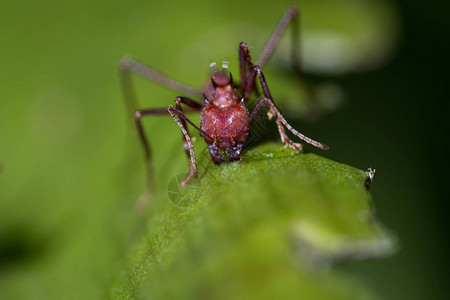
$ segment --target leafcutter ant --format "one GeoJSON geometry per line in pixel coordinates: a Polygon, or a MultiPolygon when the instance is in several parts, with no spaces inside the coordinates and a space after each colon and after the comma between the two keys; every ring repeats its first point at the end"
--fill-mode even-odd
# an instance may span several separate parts
{"type": "MultiPolygon", "coordinates": [[[[198,177],[197,163],[190,135],[187,127],[187,123],[197,130],[207,143],[214,164],[220,164],[226,161],[233,161],[240,160],[244,144],[248,135],[251,122],[259,110],[266,104],[269,109],[267,113],[269,119],[275,119],[282,143],[290,148],[301,150],[303,145],[294,142],[288,138],[285,128],[300,139],[319,148],[327,150],[328,146],[307,137],[292,128],[280,113],[273,100],[263,73],[262,67],[272,54],[288,24],[297,20],[298,11],[296,7],[290,7],[278,24],[256,63],[252,61],[247,44],[242,41],[239,46],[239,64],[241,81],[239,86],[233,82],[232,75],[225,69],[218,69],[214,70],[204,89],[200,91],[194,88],[181,84],[130,58],[125,58],[120,61],[119,66],[124,94],[128,100],[134,96],[130,81],[129,72],[135,73],[184,94],[203,97],[203,104],[187,97],[179,96],[175,98],[175,107],[171,106],[161,109],[140,109],[135,112],[135,121],[145,154],[147,168],[151,168],[152,157],[150,147],[142,123],[142,117],[152,115],[170,114],[181,129],[183,134],[184,148],[189,160],[189,170],[182,184],[184,186],[192,176],[198,177]],[[247,108],[247,100],[253,92],[259,95],[256,83],[258,79],[261,86],[263,96],[250,114],[247,108]],[[185,116],[186,112],[201,111],[200,127],[196,125],[185,116]],[[183,110],[182,104],[189,106],[183,110]]],[[[296,57],[296,30],[293,30],[293,57],[296,57]]]]}

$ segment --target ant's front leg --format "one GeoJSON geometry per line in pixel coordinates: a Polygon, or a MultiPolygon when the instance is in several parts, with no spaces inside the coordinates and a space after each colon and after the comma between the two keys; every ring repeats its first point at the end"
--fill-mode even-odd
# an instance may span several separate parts
{"type": "MultiPolygon", "coordinates": [[[[149,109],[137,110],[135,113],[135,120],[136,126],[138,130],[140,140],[144,149],[148,179],[148,183],[153,183],[153,162],[151,150],[148,140],[143,127],[141,119],[143,116],[156,115],[163,115],[170,113],[166,108],[162,109],[149,109]]],[[[176,105],[178,110],[181,110],[181,102],[187,105],[191,108],[186,111],[188,112],[197,111],[201,109],[202,105],[186,97],[176,97],[175,99],[176,105]]],[[[185,148],[189,159],[189,151],[186,147],[186,138],[183,134],[183,139],[185,142],[185,148]]],[[[185,128],[186,124],[184,120],[181,121],[185,128]]]]}
{"type": "Polygon", "coordinates": [[[259,66],[255,66],[252,72],[256,73],[260,81],[265,98],[258,103],[255,107],[252,113],[249,118],[248,123],[256,115],[257,111],[261,108],[263,104],[267,103],[269,106],[269,110],[268,115],[269,119],[275,117],[276,124],[277,124],[281,140],[284,144],[291,148],[300,150],[302,149],[302,145],[298,143],[295,143],[287,137],[284,126],[285,127],[296,136],[302,140],[317,147],[326,150],[330,148],[326,145],[311,139],[300,133],[291,126],[284,118],[278,110],[275,104],[271,95],[262,71],[259,66]]]}
{"type": "Polygon", "coordinates": [[[198,172],[195,154],[192,143],[191,138],[188,132],[186,122],[193,126],[193,127],[199,131],[202,136],[211,139],[208,134],[202,130],[186,117],[182,111],[171,106],[169,106],[168,110],[169,114],[173,117],[182,131],[184,138],[184,143],[185,141],[184,147],[189,159],[190,159],[190,163],[189,170],[181,184],[184,187],[189,180],[193,174],[195,178],[198,178],[198,172]]]}
{"type": "MultiPolygon", "coordinates": [[[[269,111],[267,113],[268,119],[271,120],[277,112],[282,118],[274,118],[277,125],[280,136],[281,142],[286,145],[290,148],[296,150],[302,151],[302,146],[300,143],[296,143],[289,139],[283,126],[281,119],[285,120],[281,115],[276,107],[272,97],[269,90],[260,66],[257,66],[254,73],[257,74],[260,79],[261,87],[262,85],[263,92],[266,98],[272,100],[267,102],[270,107],[269,111]]],[[[286,121],[284,122],[288,125],[285,127],[293,129],[286,121]]]]}
{"type": "MultiPolygon", "coordinates": [[[[151,149],[144,130],[141,120],[142,116],[155,115],[163,115],[169,113],[166,108],[159,108],[157,109],[149,109],[137,110],[135,113],[135,122],[138,130],[139,136],[143,146],[147,165],[151,165],[152,158],[151,149]]],[[[177,109],[181,111],[181,102],[187,105],[192,109],[189,109],[185,112],[191,112],[200,110],[202,106],[195,101],[185,97],[176,97],[175,100],[177,109]]],[[[186,127],[186,124],[184,120],[182,120],[182,124],[186,127]]]]}
{"type": "MultiPolygon", "coordinates": [[[[191,162],[189,165],[189,171],[181,185],[184,185],[193,175],[197,178],[197,171],[195,161],[195,157],[193,156],[193,150],[191,154],[192,145],[188,129],[186,123],[186,121],[182,118],[178,119],[177,117],[176,121],[181,123],[180,129],[181,128],[183,133],[184,149],[188,158],[191,162]],[[194,157],[194,164],[192,161],[193,157],[194,157]],[[186,133],[183,131],[185,129],[186,133]]],[[[181,103],[185,104],[194,109],[198,110],[202,110],[202,105],[195,101],[186,97],[176,97],[175,100],[177,110],[184,114],[183,109],[182,111],[181,103]]],[[[174,116],[169,109],[169,113],[174,117],[174,116]]]]}

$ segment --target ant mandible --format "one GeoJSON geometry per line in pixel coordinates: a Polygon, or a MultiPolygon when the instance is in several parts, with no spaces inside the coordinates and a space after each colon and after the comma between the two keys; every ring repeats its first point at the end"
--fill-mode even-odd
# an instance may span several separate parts
{"type": "MultiPolygon", "coordinates": [[[[166,109],[140,109],[135,112],[135,121],[144,150],[148,169],[151,168],[152,157],[149,144],[141,120],[143,116],[169,114],[173,117],[183,133],[184,148],[189,160],[189,170],[182,183],[183,187],[193,175],[198,178],[197,164],[191,138],[188,131],[187,122],[195,128],[205,140],[208,145],[212,159],[215,164],[220,164],[226,161],[233,161],[240,160],[245,140],[249,133],[250,123],[262,106],[266,104],[270,107],[267,113],[269,119],[274,118],[278,128],[282,143],[290,148],[301,150],[302,145],[291,140],[286,136],[285,128],[302,140],[319,148],[326,150],[328,146],[304,136],[289,125],[278,110],[271,95],[263,73],[261,69],[264,64],[271,56],[281,36],[288,24],[296,19],[298,12],[297,7],[290,7],[280,21],[255,65],[252,60],[246,43],[242,41],[239,47],[239,63],[241,80],[240,87],[234,84],[230,73],[223,69],[214,70],[209,81],[203,91],[179,83],[129,58],[122,59],[119,64],[123,90],[126,98],[131,99],[134,95],[128,73],[131,71],[174,90],[191,95],[197,96],[202,95],[204,99],[203,104],[186,97],[179,96],[175,98],[175,107],[170,106],[166,109]],[[246,106],[246,102],[252,92],[258,93],[256,86],[256,76],[259,80],[264,98],[258,102],[250,115],[246,106]],[[186,117],[185,112],[191,112],[201,110],[200,127],[197,126],[186,117]],[[181,104],[186,105],[190,108],[183,110],[181,104]]],[[[294,29],[293,57],[295,57],[296,32],[294,29]]]]}

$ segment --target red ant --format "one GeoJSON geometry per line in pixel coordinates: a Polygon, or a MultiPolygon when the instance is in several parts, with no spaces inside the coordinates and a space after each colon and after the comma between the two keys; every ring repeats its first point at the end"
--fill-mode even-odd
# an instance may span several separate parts
{"type": "MultiPolygon", "coordinates": [[[[147,168],[150,168],[151,158],[151,151],[142,125],[141,118],[148,115],[170,114],[178,124],[183,134],[184,148],[190,161],[189,170],[182,184],[184,186],[192,176],[198,177],[197,164],[193,147],[186,122],[197,129],[208,145],[212,159],[215,164],[220,164],[226,161],[233,161],[240,160],[243,147],[250,130],[250,122],[265,103],[270,107],[267,114],[269,119],[275,118],[282,143],[290,148],[301,150],[303,145],[292,141],[286,136],[285,128],[302,140],[319,148],[327,150],[328,146],[304,136],[289,125],[278,110],[274,102],[261,69],[264,64],[271,56],[281,36],[288,24],[296,19],[298,12],[297,7],[290,7],[282,18],[268,42],[256,64],[252,62],[246,42],[242,42],[239,47],[239,61],[241,81],[240,86],[234,85],[231,74],[224,69],[214,70],[203,91],[183,85],[129,58],[125,58],[120,61],[119,66],[125,96],[129,98],[133,95],[128,75],[130,71],[177,91],[192,95],[202,95],[204,99],[203,105],[189,98],[180,96],[175,98],[175,107],[171,106],[166,109],[140,109],[135,112],[135,121],[145,153],[147,168]],[[259,79],[264,97],[254,108],[250,115],[246,106],[246,102],[252,92],[258,93],[255,83],[256,77],[259,79]],[[189,120],[183,112],[201,111],[200,128],[189,120]],[[181,106],[182,103],[190,107],[184,111],[181,106]]],[[[295,30],[294,32],[294,52],[295,50],[295,30]]]]}

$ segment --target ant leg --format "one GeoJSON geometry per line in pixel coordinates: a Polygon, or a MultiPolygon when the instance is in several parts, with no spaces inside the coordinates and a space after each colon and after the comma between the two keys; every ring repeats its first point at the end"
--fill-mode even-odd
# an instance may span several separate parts
{"type": "MultiPolygon", "coordinates": [[[[189,106],[194,109],[201,110],[202,106],[201,104],[193,100],[186,97],[177,97],[175,98],[176,108],[177,110],[184,114],[183,109],[182,111],[181,103],[183,103],[189,106]]],[[[191,160],[192,154],[191,156],[190,147],[190,141],[185,137],[188,136],[189,138],[189,132],[185,120],[181,118],[182,119],[178,119],[182,126],[181,128],[184,128],[187,134],[186,136],[183,131],[183,133],[184,149],[188,158],[188,160],[191,160]]],[[[194,171],[192,161],[189,165],[189,169],[188,173],[185,178],[185,179],[182,183],[183,186],[195,172],[194,171]]]]}
{"type": "MultiPolygon", "coordinates": [[[[164,108],[162,109],[151,109],[137,110],[135,113],[135,121],[138,131],[144,150],[146,161],[147,161],[147,165],[151,165],[152,156],[150,147],[144,130],[142,125],[141,118],[148,115],[159,115],[168,114],[168,110],[164,108]]],[[[181,109],[180,103],[184,103],[190,106],[192,109],[185,111],[187,112],[198,111],[199,106],[201,108],[200,104],[188,98],[182,97],[176,97],[175,100],[177,104],[177,109],[181,109]]],[[[185,124],[184,119],[182,124],[185,124]]]]}
{"type": "MultiPolygon", "coordinates": [[[[148,79],[156,82],[171,89],[176,91],[194,96],[202,96],[201,90],[182,84],[154,70],[132,59],[125,57],[119,61],[118,65],[120,73],[124,73],[130,71],[140,75],[148,79]]],[[[125,77],[122,74],[121,77],[125,77]]],[[[127,88],[129,90],[131,89],[127,88]]]]}
{"type": "Polygon", "coordinates": [[[285,131],[284,127],[285,127],[296,136],[302,140],[314,146],[326,150],[330,148],[326,145],[311,139],[307,137],[300,133],[291,126],[284,118],[280,113],[276,107],[271,95],[262,71],[259,66],[255,66],[253,70],[259,77],[263,92],[264,92],[265,98],[258,103],[255,107],[252,113],[243,128],[245,128],[255,116],[257,112],[262,106],[263,104],[267,103],[269,106],[268,118],[270,119],[275,116],[275,121],[276,121],[281,139],[284,144],[293,149],[301,150],[302,148],[301,144],[295,143],[288,138],[285,131]]]}
{"type": "MultiPolygon", "coordinates": [[[[249,86],[247,85],[252,86],[253,84],[249,84],[249,78],[247,78],[247,66],[249,71],[253,69],[253,64],[246,42],[241,42],[239,48],[239,63],[240,69],[241,83],[241,87],[244,99],[247,98],[245,94],[247,90],[251,90],[253,88],[251,87],[247,87],[249,86]]],[[[253,78],[253,82],[254,84],[254,79],[253,78]]]]}
{"type": "Polygon", "coordinates": [[[190,162],[190,167],[188,172],[185,178],[180,185],[185,186],[193,174],[195,178],[198,178],[198,173],[196,160],[191,138],[187,130],[186,122],[193,126],[193,127],[199,131],[202,136],[211,138],[207,134],[186,117],[183,112],[171,106],[169,106],[168,110],[169,114],[173,117],[182,131],[183,135],[184,135],[185,147],[186,152],[189,154],[190,162]]]}
{"type": "Polygon", "coordinates": [[[245,100],[249,97],[251,92],[254,91],[257,97],[259,93],[255,86],[255,81],[256,75],[252,71],[254,67],[254,64],[251,58],[248,47],[245,41],[240,43],[239,50],[239,60],[240,68],[241,82],[242,96],[245,100]],[[247,77],[247,65],[250,72],[247,77]]]}
{"type": "MultiPolygon", "coordinates": [[[[181,84],[129,58],[124,58],[118,63],[119,72],[123,95],[125,100],[128,112],[131,115],[137,106],[137,98],[135,93],[130,75],[130,71],[136,73],[146,78],[154,81],[172,89],[195,95],[201,94],[198,90],[181,84]]],[[[149,188],[151,191],[154,186],[153,165],[151,149],[143,128],[141,120],[142,117],[148,115],[159,115],[168,113],[167,109],[148,109],[144,110],[138,110],[134,112],[134,119],[144,151],[149,188]]],[[[185,101],[180,101],[191,107],[189,111],[198,111],[201,105],[190,99],[185,101]]]]}
{"type": "MultiPolygon", "coordinates": [[[[276,27],[274,32],[267,43],[256,64],[262,67],[272,55],[283,33],[290,22],[293,24],[292,37],[292,48],[291,53],[294,69],[299,73],[301,73],[301,68],[299,56],[299,32],[298,11],[297,7],[293,6],[288,9],[288,10],[283,16],[276,27]]],[[[240,43],[239,57],[241,78],[242,84],[243,97],[245,100],[254,89],[256,91],[254,83],[256,73],[252,72],[254,67],[253,61],[251,60],[248,48],[245,42],[240,43]],[[247,77],[247,71],[245,63],[247,62],[250,73],[247,77]]]]}
{"type": "Polygon", "coordinates": [[[283,127],[283,125],[296,136],[308,143],[313,145],[324,150],[328,150],[330,148],[324,144],[311,139],[305,136],[294,129],[282,116],[277,109],[273,100],[268,98],[264,98],[257,104],[252,112],[249,117],[247,121],[239,132],[239,135],[246,127],[256,115],[263,105],[267,103],[271,111],[273,111],[277,118],[276,119],[282,142],[289,147],[293,149],[302,150],[302,145],[298,143],[295,143],[288,138],[283,127]]]}
{"type": "MultiPolygon", "coordinates": [[[[167,109],[151,109],[137,110],[135,113],[135,122],[144,151],[146,163],[147,173],[149,182],[152,182],[153,178],[153,163],[151,149],[143,127],[141,120],[142,116],[155,115],[164,115],[169,113],[167,109]]],[[[193,100],[183,97],[176,97],[175,100],[177,104],[177,108],[181,109],[181,103],[188,105],[191,109],[187,110],[186,112],[198,111],[201,105],[193,100]]],[[[185,123],[183,119],[184,125],[185,123]]],[[[189,151],[188,156],[189,158],[189,151]]]]}
{"type": "Polygon", "coordinates": [[[276,27],[274,32],[267,43],[262,53],[257,61],[256,65],[262,66],[266,63],[273,53],[278,43],[281,36],[290,22],[294,23],[292,53],[294,64],[298,64],[298,40],[299,42],[298,33],[299,33],[297,20],[298,12],[297,7],[293,6],[288,9],[288,10],[283,16],[276,27]]]}
{"type": "Polygon", "coordinates": [[[154,184],[154,176],[153,163],[151,149],[142,124],[141,119],[143,116],[154,115],[158,115],[167,114],[167,109],[146,109],[144,110],[139,110],[135,111],[134,119],[142,145],[144,149],[145,161],[146,162],[147,180],[148,186],[150,191],[153,192],[154,184]]]}

